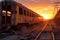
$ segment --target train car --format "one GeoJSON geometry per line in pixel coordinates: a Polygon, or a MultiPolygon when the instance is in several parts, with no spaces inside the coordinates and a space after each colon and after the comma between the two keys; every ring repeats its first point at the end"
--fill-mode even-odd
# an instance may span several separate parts
{"type": "Polygon", "coordinates": [[[24,24],[26,23],[31,24],[38,23],[42,22],[43,18],[43,17],[34,12],[21,4],[14,1],[4,1],[0,2],[0,10],[1,8],[0,12],[1,10],[0,15],[0,24],[9,24],[14,25],[21,24],[25,23],[24,24]]]}

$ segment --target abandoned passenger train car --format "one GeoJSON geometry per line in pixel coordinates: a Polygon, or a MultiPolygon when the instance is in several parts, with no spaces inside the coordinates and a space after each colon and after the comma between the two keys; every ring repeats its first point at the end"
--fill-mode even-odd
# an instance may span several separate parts
{"type": "Polygon", "coordinates": [[[41,22],[43,18],[39,15],[31,10],[27,8],[21,4],[14,1],[3,1],[1,2],[0,3],[0,10],[1,8],[0,13],[0,24],[6,24],[17,25],[19,23],[29,23],[30,24],[37,23],[41,22]]]}

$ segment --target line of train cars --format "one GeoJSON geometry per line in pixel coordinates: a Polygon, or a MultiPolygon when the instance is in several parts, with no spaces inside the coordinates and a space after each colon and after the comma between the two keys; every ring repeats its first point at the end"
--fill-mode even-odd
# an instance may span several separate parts
{"type": "MultiPolygon", "coordinates": [[[[35,24],[35,23],[39,23],[42,22],[43,19],[44,18],[31,10],[22,5],[23,5],[14,1],[2,1],[1,3],[2,3],[2,7],[0,6],[1,9],[3,9],[1,10],[2,16],[0,15],[1,16],[0,22],[1,22],[1,24],[12,24],[12,25],[17,25],[17,24],[26,24],[27,22],[28,24],[35,24]]],[[[0,5],[1,5],[1,4],[0,5]]]]}

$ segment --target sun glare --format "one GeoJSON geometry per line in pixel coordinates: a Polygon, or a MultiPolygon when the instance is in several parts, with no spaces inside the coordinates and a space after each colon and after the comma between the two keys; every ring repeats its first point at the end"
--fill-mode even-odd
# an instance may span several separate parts
{"type": "Polygon", "coordinates": [[[41,15],[44,19],[49,20],[54,18],[55,14],[54,15],[54,10],[52,9],[46,8],[44,8],[39,11],[39,15],[41,15]]]}
{"type": "Polygon", "coordinates": [[[53,19],[53,15],[51,14],[39,14],[44,17],[43,18],[47,20],[52,19],[53,19]]]}

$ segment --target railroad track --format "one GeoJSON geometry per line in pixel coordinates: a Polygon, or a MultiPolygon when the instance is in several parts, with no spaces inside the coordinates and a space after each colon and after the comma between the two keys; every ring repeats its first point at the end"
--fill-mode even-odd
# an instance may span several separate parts
{"type": "MultiPolygon", "coordinates": [[[[51,26],[52,24],[49,22],[47,22],[42,29],[42,31],[40,31],[34,40],[43,40],[41,39],[45,40],[48,40],[46,39],[51,40],[55,40],[54,32],[53,31],[49,32],[44,32],[44,31],[48,24],[51,26]],[[50,37],[50,39],[48,39],[49,35],[50,37]],[[45,36],[45,39],[44,38],[45,36]],[[46,37],[47,37],[48,38],[46,38],[46,37]]],[[[52,26],[51,29],[52,31],[52,26]]]]}

